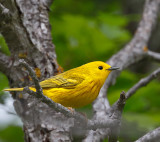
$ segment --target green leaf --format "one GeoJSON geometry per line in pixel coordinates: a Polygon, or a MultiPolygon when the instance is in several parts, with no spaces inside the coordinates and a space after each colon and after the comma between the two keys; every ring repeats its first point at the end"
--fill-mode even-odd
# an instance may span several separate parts
{"type": "Polygon", "coordinates": [[[6,54],[6,55],[10,55],[10,52],[8,47],[2,35],[0,33],[0,51],[6,54]]]}
{"type": "Polygon", "coordinates": [[[0,71],[0,103],[2,103],[3,105],[5,98],[8,96],[4,95],[4,92],[2,90],[10,85],[8,85],[8,80],[6,76],[2,73],[0,71]]]}

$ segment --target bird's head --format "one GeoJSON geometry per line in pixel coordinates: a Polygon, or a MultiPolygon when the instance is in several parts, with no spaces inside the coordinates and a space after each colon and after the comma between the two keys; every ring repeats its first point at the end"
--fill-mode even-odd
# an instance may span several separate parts
{"type": "Polygon", "coordinates": [[[88,75],[89,74],[94,78],[96,78],[102,81],[103,82],[104,82],[110,73],[111,71],[119,69],[118,67],[112,67],[106,63],[101,61],[96,61],[88,63],[82,66],[86,67],[84,68],[87,69],[86,72],[87,73],[88,71],[88,75]]]}

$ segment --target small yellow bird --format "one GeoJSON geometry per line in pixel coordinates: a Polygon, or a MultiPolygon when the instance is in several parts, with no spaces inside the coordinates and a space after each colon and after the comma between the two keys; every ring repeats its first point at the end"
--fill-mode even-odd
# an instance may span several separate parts
{"type": "MultiPolygon", "coordinates": [[[[41,86],[43,90],[43,94],[53,100],[54,102],[59,103],[66,107],[69,107],[76,108],[84,106],[94,101],[97,97],[101,88],[105,81],[108,76],[112,70],[116,70],[119,68],[117,67],[112,67],[109,65],[103,62],[99,61],[95,61],[83,65],[79,67],[69,70],[60,74],[49,78],[41,82],[40,83],[40,87],[41,86]]],[[[3,91],[23,91],[23,88],[11,88],[10,89],[6,89],[3,91]]],[[[35,87],[30,87],[31,90],[36,91],[35,87]]]]}

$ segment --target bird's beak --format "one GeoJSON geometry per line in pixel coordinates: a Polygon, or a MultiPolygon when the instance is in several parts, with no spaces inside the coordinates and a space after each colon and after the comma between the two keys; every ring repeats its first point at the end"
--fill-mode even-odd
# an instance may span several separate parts
{"type": "Polygon", "coordinates": [[[108,69],[106,70],[112,70],[110,71],[115,70],[119,69],[119,67],[118,67],[111,67],[108,69]]]}

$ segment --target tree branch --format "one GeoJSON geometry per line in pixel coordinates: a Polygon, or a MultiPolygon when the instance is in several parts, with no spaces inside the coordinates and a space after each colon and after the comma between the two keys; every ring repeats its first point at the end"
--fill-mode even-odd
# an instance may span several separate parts
{"type": "MultiPolygon", "coordinates": [[[[18,62],[17,57],[23,56],[32,67],[40,69],[41,73],[40,80],[51,76],[54,74],[57,67],[56,60],[56,55],[54,51],[54,47],[51,36],[48,15],[48,7],[46,2],[52,2],[52,0],[40,0],[36,2],[32,0],[18,0],[14,1],[4,0],[4,6],[8,8],[10,12],[15,15],[11,17],[10,22],[5,21],[0,23],[1,32],[5,39],[10,49],[12,56],[16,58],[15,60],[18,62]]],[[[52,141],[56,139],[56,141],[71,141],[70,133],[70,129],[74,125],[70,122],[70,119],[66,119],[64,116],[76,118],[80,122],[81,120],[86,123],[86,118],[78,113],[76,112],[73,114],[66,108],[59,104],[54,103],[53,101],[42,95],[42,101],[46,103],[37,103],[34,107],[30,107],[29,103],[35,103],[36,100],[31,97],[26,99],[20,98],[19,99],[17,94],[15,102],[15,107],[16,111],[21,117],[24,124],[25,137],[28,137],[28,141],[52,141]],[[61,136],[57,138],[57,134],[61,136]],[[59,113],[55,113],[54,109],[55,110],[59,113]],[[64,115],[60,114],[61,111],[64,115]]],[[[123,50],[121,50],[117,56],[113,56],[111,61],[108,62],[112,65],[117,64],[123,69],[133,63],[140,60],[144,57],[144,53],[143,48],[147,43],[154,25],[159,2],[155,0],[148,0],[146,3],[146,11],[143,18],[144,23],[140,24],[141,30],[137,30],[137,34],[135,40],[131,41],[133,42],[123,50]]],[[[94,105],[96,114],[93,120],[88,122],[88,128],[92,129],[96,129],[93,124],[99,128],[104,125],[107,127],[113,126],[103,120],[108,120],[108,118],[114,119],[118,120],[121,115],[121,111],[117,107],[111,107],[107,113],[109,105],[108,100],[103,98],[105,98],[105,94],[102,90],[98,99],[99,105],[94,105]],[[108,106],[106,105],[108,102],[108,106]]],[[[13,74],[16,73],[16,75],[10,77],[13,80],[9,82],[13,85],[11,86],[16,86],[16,81],[21,87],[20,79],[27,84],[26,77],[23,73],[21,76],[17,72],[12,70],[13,74]],[[18,80],[16,77],[19,76],[18,80]]],[[[98,140],[105,136],[106,136],[106,129],[100,129],[95,132],[100,134],[97,138],[98,140]]],[[[114,82],[114,79],[119,75],[116,71],[115,76],[111,74],[112,76],[107,86],[104,90],[107,90],[110,84],[114,82]]],[[[27,88],[23,90],[36,97],[41,97],[41,95],[37,95],[32,91],[27,88]]],[[[41,93],[41,88],[35,85],[36,89],[41,93]]],[[[107,136],[108,135],[112,136],[112,131],[110,134],[108,130],[107,136]]],[[[32,78],[36,85],[37,80],[32,78]]],[[[94,138],[91,137],[91,140],[94,141],[94,138]]],[[[0,22],[1,20],[1,14],[0,12],[0,22]]],[[[117,127],[118,124],[115,123],[117,127]]],[[[79,125],[82,123],[78,123],[79,125]]]]}
{"type": "Polygon", "coordinates": [[[56,61],[56,55],[54,49],[55,49],[53,43],[52,44],[52,39],[50,31],[51,28],[49,23],[48,10],[48,4],[52,2],[53,1],[47,0],[41,0],[37,2],[30,0],[21,0],[11,1],[7,0],[3,1],[3,7],[4,7],[8,8],[10,13],[12,13],[12,16],[6,20],[2,18],[4,17],[2,13],[0,13],[0,21],[4,21],[0,23],[0,30],[9,48],[11,53],[11,57],[14,58],[15,61],[19,59],[16,58],[24,58],[35,68],[39,68],[41,71],[42,76],[41,79],[47,78],[53,75],[54,75],[54,73],[58,67],[58,65],[56,61]]]}
{"type": "MultiPolygon", "coordinates": [[[[123,107],[124,109],[125,101],[125,100],[129,99],[138,89],[146,85],[152,81],[152,80],[158,78],[156,77],[160,76],[160,68],[156,70],[148,76],[142,79],[135,85],[125,94],[124,92],[121,93],[120,98],[109,110],[108,108],[108,114],[111,115],[110,110],[113,114],[114,111],[114,115],[115,118],[111,117],[113,118],[108,119],[109,123],[107,125],[104,123],[105,124],[103,125],[108,127],[102,127],[103,128],[109,128],[111,129],[109,133],[108,133],[108,129],[107,131],[108,135],[109,135],[109,142],[111,141],[112,142],[116,142],[118,137],[119,128],[118,127],[120,123],[120,116],[121,118],[123,107]],[[119,119],[117,119],[115,120],[116,117],[119,117],[119,119]],[[114,110],[118,109],[118,112],[117,112],[114,110]],[[113,124],[114,123],[116,124],[113,124]]],[[[91,138],[89,135],[88,138],[85,140],[91,139],[91,138]]],[[[100,128],[100,127],[98,127],[97,127],[98,123],[94,125],[96,126],[95,127],[100,128]]],[[[102,122],[101,124],[98,125],[100,126],[102,124],[103,124],[102,122]]],[[[92,123],[95,121],[96,123],[96,121],[95,119],[92,123]]],[[[91,130],[95,130],[97,129],[93,129],[91,130]]],[[[94,132],[92,131],[91,131],[92,133],[94,132]]],[[[98,121],[100,121],[99,119],[98,121]]]]}
{"type": "Polygon", "coordinates": [[[160,1],[156,0],[146,0],[146,2],[144,8],[142,19],[140,22],[136,32],[132,40],[127,44],[125,48],[124,48],[116,54],[111,57],[107,62],[108,63],[113,66],[117,66],[121,68],[119,69],[121,70],[112,72],[107,79],[101,90],[97,100],[95,102],[93,107],[95,112],[97,112],[97,114],[100,110],[104,110],[105,109],[101,107],[104,106],[105,106],[103,99],[106,99],[106,93],[109,86],[114,83],[116,78],[124,68],[126,68],[130,65],[139,61],[145,57],[146,57],[144,47],[146,47],[147,44],[151,34],[152,30],[153,29],[156,22],[158,12],[159,8],[160,1]]]}
{"type": "Polygon", "coordinates": [[[8,18],[10,18],[11,13],[10,13],[9,9],[8,9],[5,7],[0,3],[0,13],[1,13],[7,17],[8,18]]]}
{"type": "MultiPolygon", "coordinates": [[[[160,76],[160,68],[158,69],[153,72],[148,76],[144,78],[143,78],[131,88],[130,88],[126,94],[125,95],[125,100],[128,100],[136,91],[142,87],[146,86],[146,85],[152,81],[154,79],[155,79],[160,76]]],[[[118,104],[118,101],[117,101],[113,104],[116,105],[118,104]]]]}
{"type": "Polygon", "coordinates": [[[96,130],[100,128],[110,128],[118,125],[120,122],[119,120],[115,119],[108,118],[107,120],[103,121],[99,122],[101,121],[95,120],[89,120],[88,122],[87,129],[90,130],[96,130]]]}
{"type": "Polygon", "coordinates": [[[46,104],[51,108],[58,112],[60,112],[64,114],[64,115],[68,117],[72,117],[76,119],[77,121],[82,123],[87,122],[86,120],[88,119],[86,118],[82,115],[79,113],[75,111],[72,113],[69,109],[65,107],[60,104],[56,103],[49,98],[42,94],[41,95],[37,94],[33,91],[28,88],[29,87],[24,87],[24,91],[33,96],[34,97],[38,98],[39,99],[46,104]]]}
{"type": "Polygon", "coordinates": [[[82,115],[76,112],[73,113],[68,109],[60,104],[56,103],[49,98],[44,95],[43,94],[42,89],[40,85],[38,80],[34,71],[25,61],[21,59],[20,62],[20,66],[24,66],[28,71],[31,77],[34,82],[37,94],[33,91],[31,90],[27,87],[24,88],[24,91],[37,98],[41,98],[41,101],[45,103],[52,108],[58,112],[60,112],[64,114],[64,115],[68,117],[72,117],[79,121],[80,122],[84,122],[82,123],[86,122],[86,118],[82,115]]]}
{"type": "MultiPolygon", "coordinates": [[[[20,70],[17,66],[19,63],[19,58],[24,59],[31,66],[36,70],[37,69],[40,73],[38,80],[44,80],[44,79],[54,75],[58,70],[58,65],[56,59],[56,55],[54,46],[52,42],[51,32],[51,27],[49,23],[48,10],[48,6],[53,0],[40,0],[36,1],[32,0],[3,0],[3,2],[0,2],[6,8],[10,10],[8,11],[12,14],[7,20],[5,15],[0,12],[0,31],[3,36],[4,37],[10,51],[11,55],[10,57],[12,65],[8,72],[12,72],[10,74],[6,74],[8,78],[11,87],[20,87],[29,85],[33,82],[30,79],[27,72],[20,70]]],[[[70,133],[70,129],[73,125],[72,118],[66,118],[62,113],[58,112],[58,113],[46,104],[41,102],[37,103],[37,99],[36,98],[26,94],[28,93],[18,94],[21,92],[15,92],[14,106],[17,113],[21,118],[23,122],[25,137],[26,141],[71,141],[70,133]],[[58,134],[61,137],[57,137],[58,134]]]]}
{"type": "Polygon", "coordinates": [[[43,96],[42,89],[39,83],[39,80],[38,80],[34,71],[29,65],[30,64],[28,64],[22,59],[21,58],[19,62],[21,63],[18,65],[23,66],[28,70],[28,71],[34,82],[37,94],[43,96]]]}
{"type": "MultiPolygon", "coordinates": [[[[106,62],[112,66],[117,66],[121,68],[119,71],[115,71],[110,74],[102,88],[97,99],[96,100],[93,105],[93,109],[95,113],[94,115],[94,119],[101,120],[103,120],[103,115],[106,114],[109,108],[109,105],[106,95],[108,88],[110,85],[115,83],[115,80],[120,73],[124,68],[126,68],[132,64],[137,62],[146,57],[144,47],[146,47],[147,44],[151,35],[151,33],[156,23],[156,21],[159,9],[160,1],[158,0],[146,0],[143,13],[142,18],[140,22],[136,32],[132,40],[121,50],[116,54],[111,57],[111,58],[106,62]]],[[[94,133],[94,135],[98,136],[95,138],[93,135],[93,131],[88,133],[89,134],[88,136],[92,141],[94,141],[96,139],[98,141],[106,136],[104,130],[107,134],[108,129],[100,129],[95,132],[94,133]],[[92,138],[91,136],[89,136],[90,135],[92,135],[92,138]]]]}
{"type": "MultiPolygon", "coordinates": [[[[37,93],[36,93],[28,88],[29,87],[24,87],[24,91],[33,96],[39,99],[43,102],[47,104],[50,107],[56,111],[59,112],[63,113],[64,115],[68,117],[72,117],[82,125],[84,130],[96,130],[98,128],[106,128],[116,126],[117,128],[117,123],[120,123],[120,120],[116,118],[119,117],[115,115],[115,112],[114,115],[111,119],[107,119],[106,121],[102,121],[102,122],[96,120],[96,121],[89,120],[88,121],[86,117],[75,111],[73,113],[68,109],[60,104],[56,103],[49,98],[43,95],[41,86],[40,85],[37,78],[35,73],[31,67],[25,61],[21,59],[20,62],[20,66],[24,66],[28,71],[31,77],[34,82],[37,93]]],[[[114,109],[117,109],[118,111],[122,111],[123,105],[124,107],[125,94],[126,93],[122,92],[118,101],[117,106],[114,106],[114,109]]]]}
{"type": "Polygon", "coordinates": [[[150,56],[150,58],[159,62],[160,62],[160,53],[158,53],[148,50],[146,53],[149,58],[150,56]]]}
{"type": "Polygon", "coordinates": [[[91,130],[96,130],[98,128],[104,128],[113,127],[117,127],[120,123],[122,112],[125,104],[126,96],[125,98],[125,93],[123,90],[120,95],[120,98],[118,100],[116,105],[113,105],[110,109],[110,110],[112,113],[114,109],[114,114],[111,115],[109,119],[108,117],[108,119],[104,121],[104,120],[101,122],[98,120],[89,121],[91,122],[88,124],[88,128],[93,129],[91,130]]]}
{"type": "MultiPolygon", "coordinates": [[[[123,103],[125,104],[125,101],[131,97],[138,89],[146,85],[151,82],[151,81],[159,76],[160,76],[160,68],[158,69],[152,73],[148,76],[142,79],[135,85],[124,95],[121,96],[120,99],[124,100],[120,102],[123,102],[122,105],[121,104],[122,108],[121,110],[123,110],[123,103]]],[[[118,134],[118,131],[117,133],[116,135],[112,135],[111,138],[109,136],[109,142],[111,141],[112,142],[116,142],[117,140],[118,134]]],[[[117,130],[117,125],[114,129],[111,127],[112,129],[110,131],[115,133],[115,132],[119,130],[117,130]]],[[[117,105],[118,105],[120,100],[119,100],[113,104],[112,108],[113,108],[117,105]]],[[[148,138],[147,136],[146,139],[148,138]]],[[[141,142],[140,140],[139,142],[141,142]]],[[[145,140],[144,142],[146,142],[145,140]]]]}
{"type": "Polygon", "coordinates": [[[147,85],[149,83],[154,79],[158,77],[159,75],[160,77],[160,68],[158,69],[153,72],[148,76],[142,79],[130,89],[129,90],[126,94],[126,99],[128,99],[140,88],[147,85]]]}
{"type": "Polygon", "coordinates": [[[82,141],[84,142],[93,141],[94,138],[94,141],[100,141],[99,138],[100,137],[101,137],[101,141],[103,138],[101,136],[109,136],[109,142],[117,142],[119,132],[121,121],[122,112],[125,104],[125,93],[123,90],[120,95],[120,97],[116,104],[109,108],[107,113],[105,114],[103,114],[103,120],[99,119],[101,120],[96,119],[92,120],[88,127],[90,127],[92,130],[88,132],[87,137],[82,141]],[[100,131],[100,127],[101,128],[106,128],[102,130],[104,131],[100,131]],[[97,129],[98,127],[99,129],[97,129]]]}
{"type": "Polygon", "coordinates": [[[158,127],[158,128],[148,133],[136,141],[134,142],[158,142],[160,139],[160,127],[158,127]]]}
{"type": "MultiPolygon", "coordinates": [[[[119,100],[118,100],[116,105],[114,105],[111,107],[113,110],[113,114],[112,118],[114,119],[117,118],[120,122],[119,124],[121,124],[121,117],[122,115],[123,109],[125,105],[125,99],[126,101],[125,93],[123,90],[120,95],[120,96],[119,100]]],[[[108,141],[111,142],[117,142],[118,140],[119,133],[120,129],[120,125],[113,125],[115,126],[110,128],[110,132],[108,141]]]]}
{"type": "MultiPolygon", "coordinates": [[[[117,66],[121,68],[119,69],[121,70],[112,72],[108,78],[104,86],[107,89],[110,85],[115,83],[115,80],[118,76],[122,70],[130,66],[130,65],[139,61],[146,57],[146,49],[145,49],[151,35],[153,29],[156,23],[157,19],[157,17],[160,5],[160,1],[158,0],[146,0],[143,13],[142,18],[140,22],[136,32],[132,40],[127,44],[125,48],[124,48],[116,54],[111,57],[107,62],[109,64],[113,66],[117,66]]],[[[104,91],[103,96],[106,96],[106,94],[104,91]]]]}

